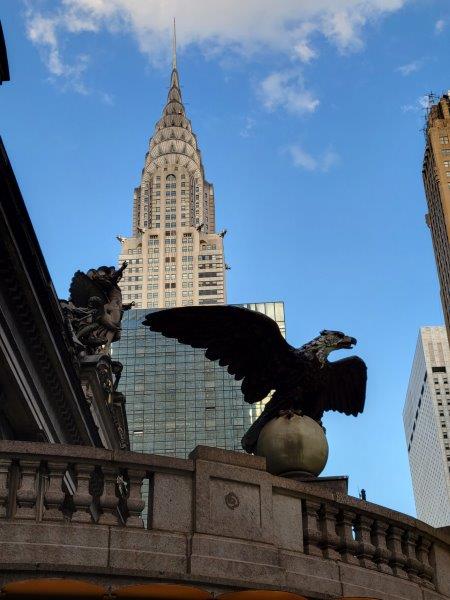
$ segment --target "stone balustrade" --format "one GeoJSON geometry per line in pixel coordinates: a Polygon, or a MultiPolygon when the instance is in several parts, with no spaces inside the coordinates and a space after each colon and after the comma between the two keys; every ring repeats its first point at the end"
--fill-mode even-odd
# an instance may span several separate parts
{"type": "Polygon", "coordinates": [[[384,600],[434,600],[450,598],[450,540],[448,535],[408,516],[326,488],[273,476],[266,472],[263,458],[206,447],[197,447],[187,460],[168,457],[74,446],[0,441],[0,584],[30,576],[30,571],[46,574],[61,571],[88,575],[92,583],[106,575],[128,582],[163,581],[200,583],[211,593],[250,588],[289,590],[316,599],[350,596],[377,598],[384,600]]]}

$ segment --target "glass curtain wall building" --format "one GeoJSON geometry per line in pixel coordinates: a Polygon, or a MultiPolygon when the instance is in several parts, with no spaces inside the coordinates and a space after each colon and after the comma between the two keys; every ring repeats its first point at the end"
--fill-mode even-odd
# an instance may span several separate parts
{"type": "MultiPolygon", "coordinates": [[[[141,324],[149,309],[138,309],[125,312],[122,323],[122,339],[113,345],[113,356],[124,364],[124,373],[118,389],[126,395],[131,449],[137,451],[186,457],[195,446],[201,444],[232,450],[242,450],[240,441],[244,433],[261,411],[264,402],[253,405],[245,404],[240,387],[242,381],[236,381],[222,366],[205,358],[203,349],[195,349],[164,337],[141,324]]],[[[264,302],[238,305],[266,314],[277,322],[283,335],[285,334],[284,302],[264,302]]]]}

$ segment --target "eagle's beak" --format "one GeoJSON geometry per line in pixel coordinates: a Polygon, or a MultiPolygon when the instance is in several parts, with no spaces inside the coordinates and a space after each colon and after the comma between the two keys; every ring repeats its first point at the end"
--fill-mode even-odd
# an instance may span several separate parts
{"type": "Polygon", "coordinates": [[[342,339],[340,346],[341,348],[350,349],[354,347],[357,343],[357,340],[353,337],[347,336],[342,339]]]}

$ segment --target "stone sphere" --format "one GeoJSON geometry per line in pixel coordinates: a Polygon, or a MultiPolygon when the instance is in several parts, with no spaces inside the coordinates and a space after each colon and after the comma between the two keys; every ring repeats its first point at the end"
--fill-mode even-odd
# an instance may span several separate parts
{"type": "Polygon", "coordinates": [[[328,443],[322,427],[310,417],[293,414],[292,416],[282,415],[268,422],[261,431],[257,444],[256,454],[266,457],[268,471],[273,474],[280,475],[292,472],[301,472],[315,476],[319,475],[325,467],[328,457],[328,443]]]}

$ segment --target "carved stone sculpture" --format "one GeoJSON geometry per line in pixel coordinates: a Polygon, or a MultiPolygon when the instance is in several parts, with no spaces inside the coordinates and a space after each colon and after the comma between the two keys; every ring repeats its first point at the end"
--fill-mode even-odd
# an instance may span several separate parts
{"type": "Polygon", "coordinates": [[[132,304],[123,304],[121,291],[118,284],[128,263],[124,262],[118,271],[113,267],[102,266],[96,269],[90,269],[86,274],[79,270],[75,273],[70,286],[70,297],[64,308],[70,320],[72,329],[78,342],[86,348],[87,354],[108,353],[112,342],[120,339],[122,312],[131,308],[132,304]]]}
{"type": "Polygon", "coordinates": [[[106,395],[116,392],[122,369],[122,364],[112,360],[109,355],[112,342],[120,339],[123,312],[131,308],[133,303],[126,304],[122,303],[122,295],[118,284],[127,266],[125,261],[120,268],[101,266],[96,269],[91,269],[86,273],[78,270],[73,276],[70,287],[70,296],[68,301],[59,301],[65,318],[70,346],[78,362],[84,362],[91,357],[97,356],[97,372],[106,395]],[[104,361],[99,359],[105,357],[104,361]]]}

